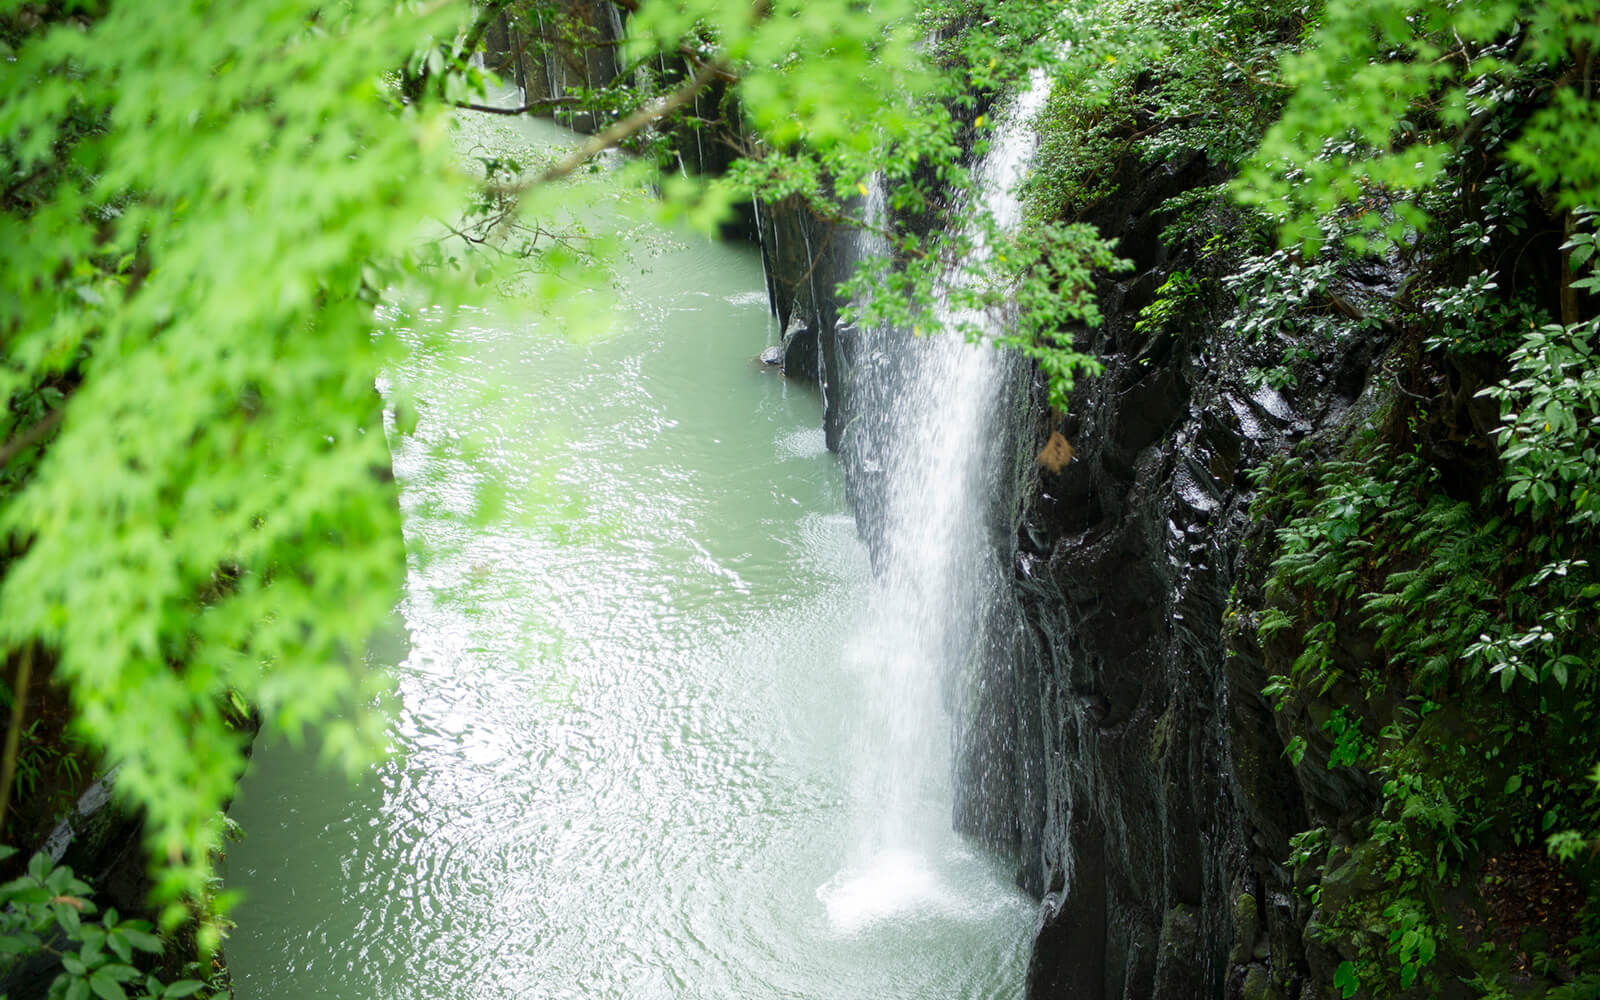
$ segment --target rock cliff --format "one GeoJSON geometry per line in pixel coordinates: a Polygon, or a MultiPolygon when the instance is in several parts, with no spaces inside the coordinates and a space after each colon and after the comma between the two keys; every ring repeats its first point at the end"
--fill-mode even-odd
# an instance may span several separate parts
{"type": "MultiPolygon", "coordinates": [[[[1250,470],[1304,440],[1341,441],[1377,404],[1369,378],[1386,345],[1383,336],[1352,335],[1339,355],[1309,365],[1291,390],[1278,391],[1258,379],[1273,359],[1189,313],[1155,325],[1137,319],[1170,275],[1197,262],[1158,239],[1166,198],[1218,180],[1201,155],[1154,168],[1095,211],[1094,220],[1135,266],[1131,276],[1099,289],[1106,321],[1087,341],[1107,370],[1079,387],[1065,416],[1037,406],[1030,448],[1059,432],[1073,448],[1071,461],[1054,472],[1040,467],[1021,492],[1016,515],[1015,582],[1026,633],[1015,662],[1017,770],[1027,776],[1012,807],[1020,838],[1023,884],[1044,897],[1027,990],[1033,998],[1269,996],[1297,981],[1302,967],[1301,922],[1285,867],[1291,835],[1307,826],[1304,796],[1263,690],[1268,678],[1252,629],[1235,628],[1237,587],[1260,587],[1247,564],[1252,534],[1250,470]]],[[[1360,800],[1361,789],[1332,787],[1327,797],[1346,804],[1360,800]]]]}
{"type": "MultiPolygon", "coordinates": [[[[1011,465],[997,472],[996,543],[1012,570],[1012,602],[993,613],[982,675],[971,679],[958,727],[958,828],[1016,856],[1019,884],[1042,900],[1027,989],[1037,999],[1298,997],[1306,975],[1306,916],[1283,860],[1309,815],[1370,804],[1372,790],[1336,771],[1292,767],[1283,755],[1287,735],[1261,693],[1268,676],[1254,632],[1229,619],[1260,596],[1267,529],[1250,517],[1250,470],[1297,445],[1337,447],[1395,390],[1373,378],[1392,339],[1384,331],[1350,330],[1336,352],[1309,360],[1292,389],[1277,390],[1259,380],[1278,355],[1217,330],[1214,316],[1234,307],[1218,300],[1152,325],[1137,319],[1172,273],[1201,266],[1226,270],[1228,261],[1196,262],[1195,249],[1162,242],[1163,201],[1223,179],[1202,154],[1154,166],[1128,165],[1140,174],[1088,218],[1116,240],[1134,271],[1098,288],[1105,323],[1079,340],[1107,365],[1102,375],[1081,382],[1065,415],[1050,410],[1042,377],[1020,365],[1006,404],[1013,409],[1011,465]],[[1037,459],[1051,440],[1070,457],[1053,470],[1037,459]]],[[[761,228],[774,310],[783,328],[786,372],[821,385],[831,447],[852,417],[857,335],[842,322],[832,290],[854,263],[852,244],[794,202],[763,207],[761,228]]],[[[1390,275],[1355,272],[1338,275],[1345,298],[1359,300],[1390,275]]],[[[872,502],[871,470],[846,462],[858,504],[872,502]]],[[[1218,201],[1217,226],[1238,224],[1218,201]]]]}

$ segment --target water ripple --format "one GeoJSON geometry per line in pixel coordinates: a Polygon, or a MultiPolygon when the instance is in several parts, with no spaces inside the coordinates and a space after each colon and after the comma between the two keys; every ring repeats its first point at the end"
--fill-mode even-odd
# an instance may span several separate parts
{"type": "MultiPolygon", "coordinates": [[[[312,769],[313,751],[264,744],[235,812],[250,835],[229,857],[229,882],[251,894],[227,947],[240,1000],[510,1000],[514,998],[805,998],[809,1000],[1018,997],[1030,910],[1001,868],[941,833],[920,866],[861,871],[849,854],[853,733],[859,724],[860,688],[845,642],[870,575],[834,462],[822,443],[816,397],[750,367],[749,356],[771,337],[755,254],[700,244],[657,259],[629,295],[656,302],[634,325],[582,345],[484,318],[452,335],[464,356],[437,350],[421,321],[412,329],[413,361],[389,377],[421,398],[416,434],[395,440],[411,575],[401,611],[410,649],[398,667],[394,754],[353,789],[312,769]],[[505,494],[485,512],[484,483],[502,482],[505,494]]],[[[927,818],[937,832],[948,828],[948,811],[927,818]]]]}

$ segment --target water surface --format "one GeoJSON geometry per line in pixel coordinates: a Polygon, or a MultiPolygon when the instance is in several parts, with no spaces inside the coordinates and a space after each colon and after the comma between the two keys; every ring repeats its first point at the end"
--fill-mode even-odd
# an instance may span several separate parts
{"type": "Polygon", "coordinates": [[[393,756],[354,787],[316,770],[305,752],[263,745],[233,812],[249,835],[229,856],[228,884],[249,894],[226,948],[240,1000],[467,998],[1018,998],[1033,906],[1010,885],[1010,869],[949,834],[948,788],[919,789],[916,836],[861,848],[881,791],[860,776],[880,744],[869,709],[878,625],[865,617],[872,580],[832,455],[824,450],[817,397],[752,360],[774,337],[754,250],[674,236],[677,248],[627,268],[619,321],[608,335],[576,344],[517,316],[457,330],[458,355],[421,352],[399,373],[425,400],[416,437],[395,440],[410,560],[393,756]],[[508,517],[483,528],[462,517],[486,477],[506,481],[508,517]]]}

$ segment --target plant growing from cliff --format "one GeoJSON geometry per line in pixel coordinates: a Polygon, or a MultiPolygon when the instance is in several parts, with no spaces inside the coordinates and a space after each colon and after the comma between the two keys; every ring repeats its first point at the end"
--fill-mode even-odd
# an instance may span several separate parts
{"type": "Polygon", "coordinates": [[[1354,996],[1360,987],[1360,979],[1353,962],[1345,960],[1336,968],[1333,978],[1333,986],[1340,991],[1340,996],[1346,1000],[1354,996]]]}
{"type": "MultiPolygon", "coordinates": [[[[204,981],[184,978],[168,983],[153,973],[140,972],[135,954],[160,955],[165,946],[147,921],[121,919],[113,908],[100,913],[88,885],[74,876],[70,868],[54,865],[46,854],[34,854],[23,875],[0,886],[0,970],[8,970],[21,960],[41,953],[57,957],[62,967],[49,986],[50,1000],[87,1000],[91,995],[106,1000],[181,1000],[207,989],[204,981]]],[[[13,848],[0,848],[0,861],[15,853],[13,848]]]]}
{"type": "Polygon", "coordinates": [[[1305,49],[1283,60],[1282,78],[1291,94],[1280,118],[1267,133],[1236,189],[1242,198],[1281,220],[1285,244],[1315,247],[1324,242],[1321,220],[1343,213],[1356,225],[1350,242],[1400,241],[1426,221],[1428,210],[1408,196],[1426,190],[1501,105],[1526,100],[1534,105],[1524,128],[1508,141],[1502,155],[1562,210],[1600,202],[1600,117],[1594,112],[1592,54],[1600,32],[1585,5],[1502,0],[1465,6],[1431,0],[1334,0],[1324,6],[1305,49]]]}
{"type": "Polygon", "coordinates": [[[1135,331],[1149,337],[1158,331],[1178,324],[1188,309],[1202,300],[1203,290],[1199,281],[1187,270],[1178,270],[1169,275],[1158,289],[1152,301],[1141,310],[1135,324],[1135,331]]]}
{"type": "Polygon", "coordinates": [[[1294,26],[1304,14],[1299,6],[1281,3],[1247,5],[1208,2],[1178,6],[1142,0],[1097,5],[1070,28],[1074,50],[1055,67],[1050,101],[1041,117],[1041,145],[1030,187],[1030,212],[1036,219],[1077,221],[1128,180],[1138,165],[1182,161],[1199,155],[1216,168],[1233,169],[1249,155],[1274,116],[1283,91],[1273,79],[1277,62],[1299,42],[1294,26]]]}
{"type": "MultiPolygon", "coordinates": [[[[1458,878],[1487,832],[1515,844],[1531,844],[1593,809],[1593,796],[1577,780],[1590,757],[1594,639],[1562,602],[1584,601],[1588,569],[1570,556],[1561,535],[1527,535],[1532,506],[1491,517],[1481,506],[1448,498],[1424,455],[1361,447],[1362,457],[1320,465],[1321,481],[1309,492],[1281,471],[1260,476],[1292,497],[1275,564],[1274,611],[1258,620],[1261,640],[1294,645],[1292,671],[1268,686],[1269,697],[1296,721],[1311,703],[1336,698],[1326,724],[1328,764],[1365,768],[1381,781],[1382,798],[1368,838],[1387,858],[1373,913],[1362,907],[1323,915],[1323,924],[1359,938],[1371,917],[1381,917],[1388,939],[1382,952],[1370,951],[1351,967],[1364,987],[1405,990],[1422,981],[1438,954],[1443,933],[1432,886],[1458,878]],[[1369,696],[1340,706],[1335,684],[1355,684],[1344,649],[1352,642],[1375,644],[1378,660],[1362,670],[1358,689],[1369,696]],[[1364,737],[1360,717],[1385,701],[1379,687],[1411,692],[1390,717],[1373,720],[1379,740],[1364,737]]],[[[1527,411],[1508,410],[1507,426],[1545,425],[1543,403],[1527,411]]],[[[1529,369],[1559,381],[1562,369],[1530,358],[1529,369]]],[[[1519,482],[1516,458],[1507,462],[1505,483],[1519,482]]],[[[1491,506],[1510,491],[1503,484],[1484,501],[1491,506]]],[[[1302,728],[1290,740],[1304,754],[1307,736],[1302,728]]],[[[1532,331],[1529,341],[1546,345],[1550,335],[1532,331]]],[[[1516,373],[1494,392],[1511,392],[1516,373]]],[[[1575,833],[1553,843],[1585,843],[1575,833]]]]}
{"type": "Polygon", "coordinates": [[[1329,768],[1356,766],[1373,756],[1374,749],[1371,743],[1362,733],[1360,720],[1352,715],[1347,707],[1341,706],[1335,710],[1322,727],[1332,736],[1334,741],[1328,764],[1329,768]]]}
{"type": "Polygon", "coordinates": [[[1389,904],[1383,914],[1390,927],[1388,946],[1399,966],[1399,981],[1401,989],[1409,989],[1419,976],[1433,961],[1437,953],[1437,933],[1427,914],[1414,900],[1404,899],[1389,904]]]}
{"type": "MultiPolygon", "coordinates": [[[[1544,325],[1529,331],[1511,357],[1513,377],[1483,392],[1501,403],[1504,421],[1497,435],[1507,468],[1506,498],[1514,510],[1538,522],[1555,523],[1563,531],[1587,534],[1600,525],[1600,482],[1593,459],[1600,436],[1593,423],[1600,414],[1600,374],[1596,370],[1596,336],[1600,331],[1600,319],[1576,326],[1544,325]]],[[[1551,575],[1566,577],[1571,569],[1586,568],[1587,562],[1570,560],[1550,563],[1532,584],[1541,584],[1551,575]]],[[[1570,551],[1571,547],[1556,545],[1556,552],[1570,551]]]]}
{"type": "MultiPolygon", "coordinates": [[[[1600,830],[1592,831],[1586,835],[1575,828],[1552,832],[1547,839],[1547,848],[1553,856],[1564,862],[1570,862],[1577,859],[1585,853],[1592,854],[1600,850],[1600,830]]],[[[1600,764],[1597,764],[1589,777],[1591,782],[1600,788],[1600,764]]]]}
{"type": "MultiPolygon", "coordinates": [[[[1326,264],[1317,249],[1336,242],[1371,251],[1374,265],[1420,268],[1392,303],[1337,302],[1339,267],[1310,283],[1312,295],[1273,316],[1244,296],[1269,338],[1290,323],[1374,316],[1406,346],[1391,356],[1395,389],[1373,433],[1346,443],[1336,461],[1313,463],[1300,482],[1266,482],[1259,509],[1282,525],[1271,597],[1277,616],[1262,618],[1259,637],[1276,658],[1287,645],[1290,667],[1270,661],[1269,695],[1288,716],[1289,744],[1351,762],[1340,731],[1315,732],[1310,709],[1360,714],[1380,736],[1362,766],[1381,782],[1382,797],[1367,840],[1389,852],[1376,907],[1329,915],[1343,941],[1357,941],[1379,917],[1387,940],[1347,964],[1339,988],[1384,994],[1423,987],[1449,935],[1433,885],[1460,877],[1484,843],[1534,844],[1566,825],[1592,830],[1595,798],[1590,782],[1596,663],[1593,489],[1595,394],[1590,385],[1595,324],[1583,314],[1599,284],[1587,270],[1594,251],[1587,211],[1600,191],[1600,119],[1594,115],[1592,66],[1600,28],[1583,6],[1503,2],[1477,6],[1355,0],[1329,4],[1313,18],[1305,47],[1284,61],[1290,102],[1233,190],[1248,204],[1276,220],[1284,250],[1273,274],[1326,264]],[[1450,404],[1442,372],[1480,386],[1502,407],[1500,431],[1486,442],[1450,404]],[[1551,226],[1567,236],[1560,274],[1537,274],[1522,253],[1551,226]]],[[[1568,855],[1588,840],[1576,829],[1549,841],[1568,855]]]]}
{"type": "MultiPolygon", "coordinates": [[[[1468,652],[1499,676],[1502,686],[1552,684],[1570,693],[1560,715],[1591,718],[1600,681],[1595,672],[1590,622],[1600,590],[1600,577],[1584,554],[1593,552],[1600,538],[1600,473],[1596,472],[1596,451],[1600,444],[1600,386],[1595,357],[1599,318],[1580,323],[1532,325],[1510,356],[1511,375],[1481,393],[1499,402],[1502,420],[1496,436],[1505,465],[1504,498],[1512,510],[1540,530],[1529,542],[1531,558],[1517,589],[1539,595],[1538,616],[1524,620],[1519,628],[1480,635],[1468,652]]],[[[1584,227],[1563,246],[1577,274],[1570,287],[1587,292],[1600,291],[1600,258],[1595,258],[1594,214],[1579,213],[1584,227]]],[[[1593,822],[1593,799],[1582,807],[1546,811],[1542,833],[1561,822],[1593,822]]],[[[1551,853],[1570,858],[1585,838],[1567,829],[1550,835],[1551,853]]]]}

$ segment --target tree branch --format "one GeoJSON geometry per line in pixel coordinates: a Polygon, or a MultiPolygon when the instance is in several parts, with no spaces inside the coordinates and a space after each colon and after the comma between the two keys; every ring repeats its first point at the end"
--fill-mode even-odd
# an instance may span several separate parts
{"type": "Polygon", "coordinates": [[[514,116],[581,103],[581,98],[565,96],[534,101],[515,108],[505,108],[458,101],[454,106],[459,109],[499,115],[514,116]]]}
{"type": "Polygon", "coordinates": [[[640,109],[587,140],[569,155],[556,163],[538,176],[537,183],[546,183],[566,177],[600,153],[617,145],[691,102],[693,98],[724,70],[720,62],[704,63],[695,76],[678,89],[651,105],[640,109]]]}
{"type": "Polygon", "coordinates": [[[0,448],[0,467],[4,466],[16,455],[48,434],[63,417],[65,406],[60,406],[35,423],[25,431],[15,435],[0,448]]]}
{"type": "Polygon", "coordinates": [[[469,56],[477,50],[488,30],[496,20],[502,16],[513,0],[491,0],[479,14],[461,45],[461,51],[469,56]]]}
{"type": "Polygon", "coordinates": [[[708,63],[701,58],[700,54],[688,45],[681,45],[677,51],[684,57],[685,61],[702,71],[711,68],[716,78],[726,83],[734,84],[739,82],[739,77],[734,73],[726,69],[719,63],[708,63]]]}
{"type": "Polygon", "coordinates": [[[18,756],[21,730],[25,717],[27,693],[30,682],[33,663],[33,642],[29,641],[23,648],[13,691],[13,703],[9,729],[6,735],[3,761],[0,765],[0,831],[3,831],[6,814],[9,807],[18,756]]]}

